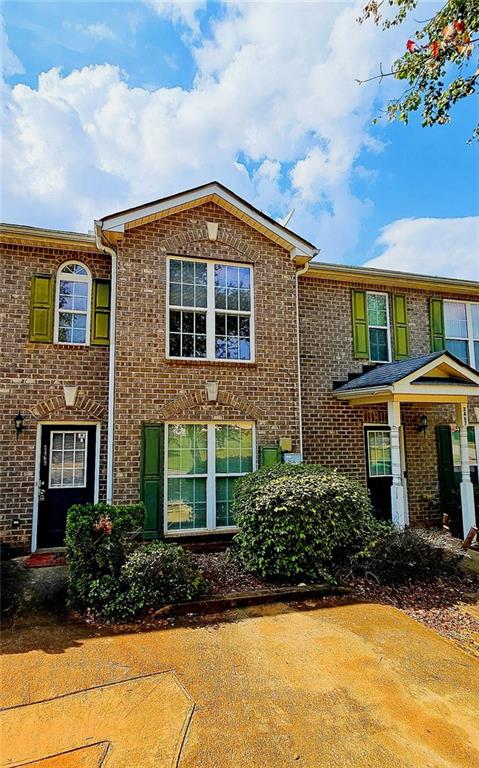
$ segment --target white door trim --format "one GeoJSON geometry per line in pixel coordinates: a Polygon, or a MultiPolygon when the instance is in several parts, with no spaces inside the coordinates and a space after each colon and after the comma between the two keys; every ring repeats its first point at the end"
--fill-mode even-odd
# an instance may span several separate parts
{"type": "Polygon", "coordinates": [[[38,526],[38,513],[40,482],[41,439],[43,426],[96,426],[95,465],[94,490],[94,503],[98,503],[99,495],[100,446],[101,424],[96,421],[75,420],[67,421],[52,420],[52,421],[45,420],[37,422],[37,429],[35,453],[34,486],[32,517],[32,525],[31,548],[32,553],[37,550],[38,526]]]}

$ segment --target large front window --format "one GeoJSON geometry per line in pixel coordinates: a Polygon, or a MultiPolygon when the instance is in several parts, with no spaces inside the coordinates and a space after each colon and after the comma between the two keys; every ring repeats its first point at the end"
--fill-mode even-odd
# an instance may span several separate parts
{"type": "Polygon", "coordinates": [[[249,423],[171,423],[166,425],[166,532],[198,530],[210,530],[235,526],[232,504],[233,489],[236,478],[254,470],[253,425],[249,423]]]}
{"type": "Polygon", "coordinates": [[[390,358],[389,324],[388,297],[386,293],[367,292],[367,311],[369,340],[370,360],[373,362],[388,362],[390,358]]]}
{"type": "Polygon", "coordinates": [[[249,266],[171,258],[169,262],[169,309],[168,356],[175,358],[198,358],[217,360],[251,361],[253,357],[252,282],[252,268],[249,266]]]}
{"type": "Polygon", "coordinates": [[[466,302],[444,301],[444,317],[445,343],[446,349],[464,362],[479,370],[479,303],[466,302]]]}

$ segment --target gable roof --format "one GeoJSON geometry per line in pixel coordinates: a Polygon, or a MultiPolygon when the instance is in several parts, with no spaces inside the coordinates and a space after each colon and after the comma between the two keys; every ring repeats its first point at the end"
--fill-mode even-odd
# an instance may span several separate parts
{"type": "Polygon", "coordinates": [[[379,364],[371,370],[358,376],[335,388],[334,393],[339,396],[344,395],[361,395],[368,391],[372,392],[387,391],[392,393],[400,394],[406,391],[411,392],[410,387],[432,388],[437,387],[442,388],[452,386],[462,390],[473,388],[479,389],[479,372],[474,369],[446,350],[443,350],[404,360],[389,363],[379,364]]]}
{"type": "MultiPolygon", "coordinates": [[[[414,372],[418,370],[431,361],[440,358],[444,353],[441,351],[431,353],[418,357],[390,363],[378,364],[374,369],[356,377],[336,389],[336,392],[367,388],[393,384],[414,372]]],[[[451,356],[450,353],[445,353],[451,356]]]]}
{"type": "Polygon", "coordinates": [[[299,258],[306,262],[313,258],[319,251],[314,245],[278,222],[218,182],[214,181],[185,191],[105,216],[99,222],[104,233],[122,233],[131,228],[210,202],[220,206],[290,252],[292,258],[299,258]]]}

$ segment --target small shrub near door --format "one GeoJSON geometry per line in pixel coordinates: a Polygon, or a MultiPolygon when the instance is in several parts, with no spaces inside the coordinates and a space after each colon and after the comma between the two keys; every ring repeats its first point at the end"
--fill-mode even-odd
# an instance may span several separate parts
{"type": "Polygon", "coordinates": [[[260,470],[235,481],[234,512],[239,531],[236,541],[240,558],[247,569],[264,578],[294,581],[305,579],[333,579],[335,569],[363,547],[377,529],[378,524],[372,515],[366,489],[357,482],[320,465],[278,465],[272,468],[260,470]]]}
{"type": "Polygon", "coordinates": [[[144,516],[144,505],[112,506],[100,505],[76,505],[68,511],[66,535],[69,601],[72,606],[83,612],[88,611],[101,618],[122,621],[130,620],[149,609],[155,609],[166,603],[191,600],[206,591],[208,584],[199,572],[191,563],[190,556],[179,546],[158,542],[141,544],[144,516]]]}
{"type": "Polygon", "coordinates": [[[68,587],[70,604],[81,611],[89,609],[95,612],[110,601],[115,601],[121,570],[128,556],[138,544],[142,534],[145,510],[143,504],[114,506],[102,504],[73,505],[68,512],[67,517],[65,542],[68,567],[68,587]]]}
{"type": "Polygon", "coordinates": [[[138,611],[158,608],[165,604],[183,602],[195,599],[205,594],[208,588],[208,583],[202,575],[193,565],[189,554],[179,545],[158,542],[154,542],[141,547],[131,554],[122,570],[122,578],[128,588],[128,594],[131,605],[138,611]]]}

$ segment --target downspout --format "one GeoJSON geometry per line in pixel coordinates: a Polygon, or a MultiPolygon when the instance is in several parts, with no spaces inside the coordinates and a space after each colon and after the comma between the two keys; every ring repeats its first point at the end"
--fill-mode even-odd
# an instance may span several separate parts
{"type": "Polygon", "coordinates": [[[110,316],[109,374],[108,383],[108,412],[107,435],[107,467],[106,500],[107,504],[111,504],[113,497],[113,469],[114,447],[114,417],[115,395],[115,372],[116,350],[116,308],[117,286],[117,254],[113,247],[105,242],[103,234],[101,221],[95,220],[95,237],[98,250],[111,255],[111,286],[110,301],[111,305],[110,316]]]}
{"type": "Polygon", "coordinates": [[[299,425],[299,443],[301,459],[303,461],[303,427],[302,404],[301,362],[300,347],[300,333],[299,310],[299,277],[307,272],[309,268],[309,261],[305,265],[296,271],[296,320],[297,342],[297,370],[298,392],[298,403],[299,425]]]}

